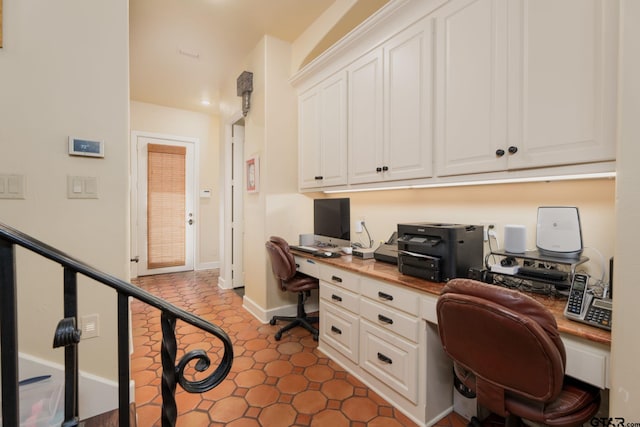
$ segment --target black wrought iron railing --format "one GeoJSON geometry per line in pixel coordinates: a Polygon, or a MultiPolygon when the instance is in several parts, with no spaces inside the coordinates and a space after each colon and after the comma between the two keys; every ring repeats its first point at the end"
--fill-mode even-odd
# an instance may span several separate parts
{"type": "Polygon", "coordinates": [[[0,223],[0,332],[2,399],[2,418],[4,426],[19,426],[19,420],[17,285],[15,249],[17,245],[63,266],[64,317],[59,323],[54,335],[54,347],[65,347],[65,402],[63,427],[79,426],[78,389],[78,343],[80,339],[80,331],[76,329],[78,311],[77,282],[78,273],[114,289],[117,297],[118,339],[118,376],[119,426],[130,427],[130,415],[129,306],[128,302],[130,297],[140,300],[161,311],[161,324],[162,336],[161,351],[162,373],[161,392],[163,401],[161,418],[163,427],[175,427],[177,416],[175,392],[178,383],[188,392],[199,393],[212,389],[224,379],[231,369],[233,358],[233,347],[228,335],[219,327],[173,305],[127,282],[100,271],[42,242],[6,225],[0,223]],[[184,354],[176,366],[177,347],[175,331],[176,320],[181,320],[209,333],[221,341],[224,353],[216,359],[218,365],[214,370],[211,366],[211,360],[204,350],[195,350],[184,354]],[[185,373],[186,366],[191,366],[205,378],[195,379],[196,375],[186,378],[185,373]],[[211,374],[205,373],[211,368],[211,374]]]}

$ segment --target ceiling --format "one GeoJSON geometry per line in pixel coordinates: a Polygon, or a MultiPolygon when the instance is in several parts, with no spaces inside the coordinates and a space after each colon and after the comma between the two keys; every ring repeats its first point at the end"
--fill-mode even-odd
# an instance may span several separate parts
{"type": "MultiPolygon", "coordinates": [[[[245,58],[253,50],[265,33],[292,43],[314,21],[335,2],[344,0],[130,0],[130,95],[133,100],[184,109],[217,114],[220,85],[237,77],[229,74],[237,71],[245,58]],[[202,100],[208,100],[212,105],[202,105],[202,100]]],[[[348,0],[353,6],[318,45],[315,50],[324,49],[332,44],[389,0],[348,0]]]]}

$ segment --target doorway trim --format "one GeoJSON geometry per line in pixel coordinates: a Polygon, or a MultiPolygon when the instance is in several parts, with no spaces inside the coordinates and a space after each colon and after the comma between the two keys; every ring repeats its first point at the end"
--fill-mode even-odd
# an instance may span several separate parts
{"type": "MultiPolygon", "coordinates": [[[[239,201],[242,203],[244,196],[243,188],[244,166],[244,139],[242,142],[243,147],[240,151],[241,155],[234,158],[232,154],[234,133],[233,128],[240,125],[246,126],[244,122],[245,118],[240,110],[228,118],[224,125],[224,134],[223,155],[220,156],[220,168],[223,174],[222,179],[223,185],[221,189],[221,225],[222,235],[220,251],[221,257],[221,266],[218,281],[219,287],[225,289],[233,289],[234,287],[232,259],[230,255],[234,247],[233,236],[232,211],[233,202],[232,195],[232,188],[235,183],[238,190],[237,195],[241,197],[239,201]],[[238,175],[243,182],[233,183],[232,170],[231,164],[235,160],[234,168],[239,171],[238,175]]],[[[242,238],[235,242],[235,252],[242,254],[242,246],[238,249],[237,244],[243,245],[243,240],[242,238]]]]}
{"type": "Polygon", "coordinates": [[[132,258],[130,264],[130,274],[131,278],[136,278],[139,274],[138,262],[134,261],[139,253],[139,235],[138,214],[139,180],[147,177],[139,177],[138,158],[138,138],[146,138],[164,140],[170,142],[193,144],[193,183],[192,187],[194,226],[192,244],[189,249],[193,254],[193,268],[196,269],[198,255],[197,251],[199,232],[199,207],[197,190],[199,187],[199,165],[200,161],[199,142],[198,138],[142,131],[131,131],[130,144],[130,167],[131,173],[130,182],[130,213],[131,235],[130,237],[132,258]]]}

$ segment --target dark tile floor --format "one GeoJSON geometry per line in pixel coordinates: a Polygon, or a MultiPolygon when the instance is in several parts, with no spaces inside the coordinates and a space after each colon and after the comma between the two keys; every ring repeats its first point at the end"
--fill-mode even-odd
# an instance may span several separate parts
{"type": "MultiPolygon", "coordinates": [[[[267,427],[314,426],[347,427],[370,426],[395,427],[416,425],[378,395],[317,350],[317,344],[306,330],[299,327],[284,335],[280,341],[275,341],[273,335],[279,327],[261,323],[242,308],[242,298],[239,293],[218,288],[218,270],[202,271],[142,277],[133,282],[140,287],[219,326],[227,332],[234,344],[234,364],[228,377],[214,389],[202,394],[190,394],[178,387],[176,394],[178,410],[178,427],[220,426],[235,427],[263,426],[267,427]]],[[[136,404],[139,427],[160,426],[161,386],[159,312],[136,299],[131,303],[134,350],[131,359],[132,376],[136,384],[136,404]]],[[[185,352],[195,349],[207,350],[213,358],[220,343],[193,327],[179,321],[175,328],[178,341],[178,360],[185,352]]],[[[452,413],[436,425],[444,427],[461,427],[466,425],[466,420],[452,413]]]]}

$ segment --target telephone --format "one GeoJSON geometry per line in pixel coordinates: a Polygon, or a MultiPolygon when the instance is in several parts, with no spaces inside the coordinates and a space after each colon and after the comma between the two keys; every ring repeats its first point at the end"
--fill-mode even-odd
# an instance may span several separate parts
{"type": "Polygon", "coordinates": [[[610,299],[600,298],[596,298],[591,294],[587,292],[589,275],[579,273],[575,273],[573,279],[569,295],[564,314],[569,319],[605,329],[611,330],[612,312],[612,304],[610,299]]]}

